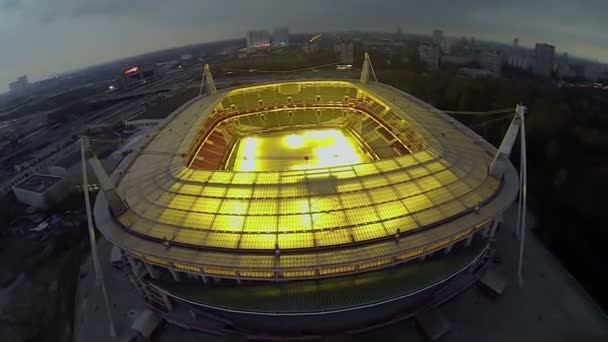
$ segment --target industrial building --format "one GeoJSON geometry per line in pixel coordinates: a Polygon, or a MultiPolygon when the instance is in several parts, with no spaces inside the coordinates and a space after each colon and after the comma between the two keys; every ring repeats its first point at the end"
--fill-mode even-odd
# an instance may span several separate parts
{"type": "Polygon", "coordinates": [[[152,64],[142,64],[140,65],[134,65],[124,69],[119,79],[119,82],[123,89],[133,88],[139,86],[158,80],[159,76],[158,71],[156,65],[152,64]]]}
{"type": "Polygon", "coordinates": [[[13,187],[13,191],[18,201],[29,206],[40,209],[47,209],[54,204],[58,203],[68,195],[68,189],[66,181],[64,177],[42,174],[36,174],[13,187]]]}
{"type": "Polygon", "coordinates": [[[518,174],[508,159],[500,158],[500,173],[491,172],[496,149],[473,132],[440,111],[410,95],[383,84],[365,81],[313,80],[258,84],[223,90],[195,99],[152,130],[111,176],[114,185],[107,185],[97,198],[94,210],[95,225],[108,241],[122,250],[128,261],[128,273],[133,285],[152,309],[168,321],[194,330],[215,325],[238,327],[241,331],[290,332],[324,332],[359,327],[447,300],[478,280],[489,259],[490,245],[503,214],[518,194],[518,174]]]}

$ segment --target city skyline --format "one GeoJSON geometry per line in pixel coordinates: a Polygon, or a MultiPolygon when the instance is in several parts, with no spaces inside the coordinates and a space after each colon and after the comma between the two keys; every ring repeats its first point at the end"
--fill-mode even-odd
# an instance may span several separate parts
{"type": "Polygon", "coordinates": [[[314,0],[305,2],[266,0],[253,3],[238,1],[175,1],[170,4],[159,1],[136,1],[62,0],[50,4],[32,0],[0,0],[0,44],[5,47],[0,67],[0,91],[6,91],[9,83],[25,73],[34,81],[52,73],[59,73],[152,51],[191,44],[243,37],[248,30],[286,26],[293,32],[346,31],[350,30],[394,32],[397,27],[402,27],[404,32],[430,35],[433,29],[442,29],[446,36],[469,36],[508,44],[515,37],[520,37],[520,46],[533,47],[536,42],[544,42],[557,46],[558,51],[604,62],[608,61],[608,42],[601,34],[604,24],[600,15],[608,5],[597,1],[588,1],[585,7],[563,1],[562,4],[540,0],[530,3],[517,0],[504,4],[495,4],[474,0],[461,1],[457,4],[441,1],[413,6],[413,1],[335,1],[328,3],[314,0]],[[345,5],[349,10],[347,16],[343,12],[345,5]]]}

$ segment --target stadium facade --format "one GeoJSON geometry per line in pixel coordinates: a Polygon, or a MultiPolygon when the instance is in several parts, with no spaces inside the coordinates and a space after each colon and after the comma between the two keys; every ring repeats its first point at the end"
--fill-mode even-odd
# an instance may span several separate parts
{"type": "Polygon", "coordinates": [[[399,315],[408,315],[439,304],[476,282],[492,253],[492,241],[503,212],[513,203],[518,191],[518,174],[506,158],[497,177],[488,171],[497,151],[493,146],[449,116],[410,95],[381,83],[337,80],[304,80],[253,85],[223,90],[189,101],[145,137],[140,147],[130,154],[111,176],[116,187],[99,193],[93,212],[98,229],[128,260],[125,269],[140,295],[166,319],[181,326],[204,330],[272,331],[281,334],[345,331],[375,324],[399,315]]]}

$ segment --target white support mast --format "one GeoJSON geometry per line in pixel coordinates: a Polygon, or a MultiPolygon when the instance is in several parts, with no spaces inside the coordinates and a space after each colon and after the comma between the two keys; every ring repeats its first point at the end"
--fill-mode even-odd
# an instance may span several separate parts
{"type": "Polygon", "coordinates": [[[490,175],[500,179],[503,176],[510,154],[519,134],[521,147],[520,158],[519,188],[517,220],[515,230],[516,235],[519,239],[518,269],[517,271],[519,287],[523,286],[523,263],[525,239],[527,204],[527,160],[526,141],[525,116],[527,109],[525,106],[517,105],[516,109],[516,113],[499,147],[497,152],[492,161],[488,170],[490,175]]]}
{"type": "MultiPolygon", "coordinates": [[[[104,193],[108,202],[110,209],[115,216],[119,216],[128,210],[128,205],[119,195],[109,175],[108,175],[97,157],[89,149],[88,153],[85,152],[88,163],[98,179],[101,189],[104,193]]],[[[88,143],[85,147],[89,148],[88,143]]]]}
{"type": "Polygon", "coordinates": [[[521,146],[520,159],[520,191],[519,196],[518,219],[520,230],[519,234],[520,240],[518,264],[518,283],[520,287],[523,286],[523,258],[526,228],[527,198],[527,157],[526,134],[526,128],[524,118],[526,108],[522,107],[520,115],[522,123],[521,122],[520,139],[521,146]]]}
{"type": "Polygon", "coordinates": [[[370,74],[373,79],[373,80],[377,82],[378,81],[368,52],[365,53],[364,61],[361,72],[360,81],[360,82],[365,83],[369,82],[370,74]]]}
{"type": "MultiPolygon", "coordinates": [[[[88,142],[86,137],[81,137],[81,164],[82,162],[83,191],[85,202],[89,236],[94,267],[96,274],[96,285],[101,287],[103,297],[109,322],[109,333],[111,337],[116,337],[116,331],[111,309],[103,277],[96,244],[96,240],[89,194],[87,171],[87,151],[89,147],[88,142]]],[[[99,163],[98,159],[94,158],[99,163]]]]}
{"type": "Polygon", "coordinates": [[[516,114],[513,119],[499,147],[497,152],[492,161],[489,168],[489,174],[500,179],[503,174],[511,152],[514,145],[525,115],[526,107],[517,105],[516,110],[516,114]]]}
{"type": "Polygon", "coordinates": [[[216,86],[214,82],[213,76],[210,70],[209,64],[205,64],[203,71],[203,75],[201,81],[200,89],[199,92],[199,96],[201,96],[203,92],[204,86],[206,83],[209,94],[215,94],[217,91],[216,86]]]}

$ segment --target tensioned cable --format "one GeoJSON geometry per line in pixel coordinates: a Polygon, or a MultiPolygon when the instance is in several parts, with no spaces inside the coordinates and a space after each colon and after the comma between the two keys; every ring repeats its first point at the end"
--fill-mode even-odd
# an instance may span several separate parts
{"type": "Polygon", "coordinates": [[[223,70],[234,72],[238,72],[259,73],[289,73],[310,70],[317,69],[337,65],[337,63],[331,63],[322,65],[297,69],[287,70],[268,70],[246,69],[233,69],[227,68],[223,70]]]}
{"type": "MultiPolygon", "coordinates": [[[[491,124],[497,122],[505,121],[513,118],[512,117],[511,115],[505,115],[495,118],[491,119],[478,123],[470,125],[467,125],[467,127],[472,128],[478,128],[483,127],[489,124],[491,124]]],[[[506,113],[509,114],[511,113],[506,113]]]]}
{"type": "MultiPolygon", "coordinates": [[[[151,151],[141,151],[140,154],[162,156],[188,158],[194,156],[205,159],[213,159],[224,158],[223,156],[198,154],[194,153],[180,153],[160,151],[151,151]]],[[[488,111],[461,111],[439,110],[445,113],[455,115],[474,115],[478,116],[493,115],[506,114],[515,112],[515,108],[507,108],[503,109],[488,111]]],[[[304,160],[302,159],[311,160],[317,159],[313,156],[308,156],[295,158],[274,156],[257,156],[255,160],[304,160]]],[[[113,139],[90,139],[90,143],[118,143],[126,141],[128,139],[113,139]]],[[[503,116],[498,118],[479,123],[471,126],[471,128],[475,128],[495,122],[495,121],[506,120],[508,117],[503,116]]]]}
{"type": "Polygon", "coordinates": [[[504,109],[488,111],[458,111],[440,110],[438,110],[447,114],[458,115],[492,115],[506,113],[513,113],[515,112],[515,108],[508,108],[504,109]]]}

